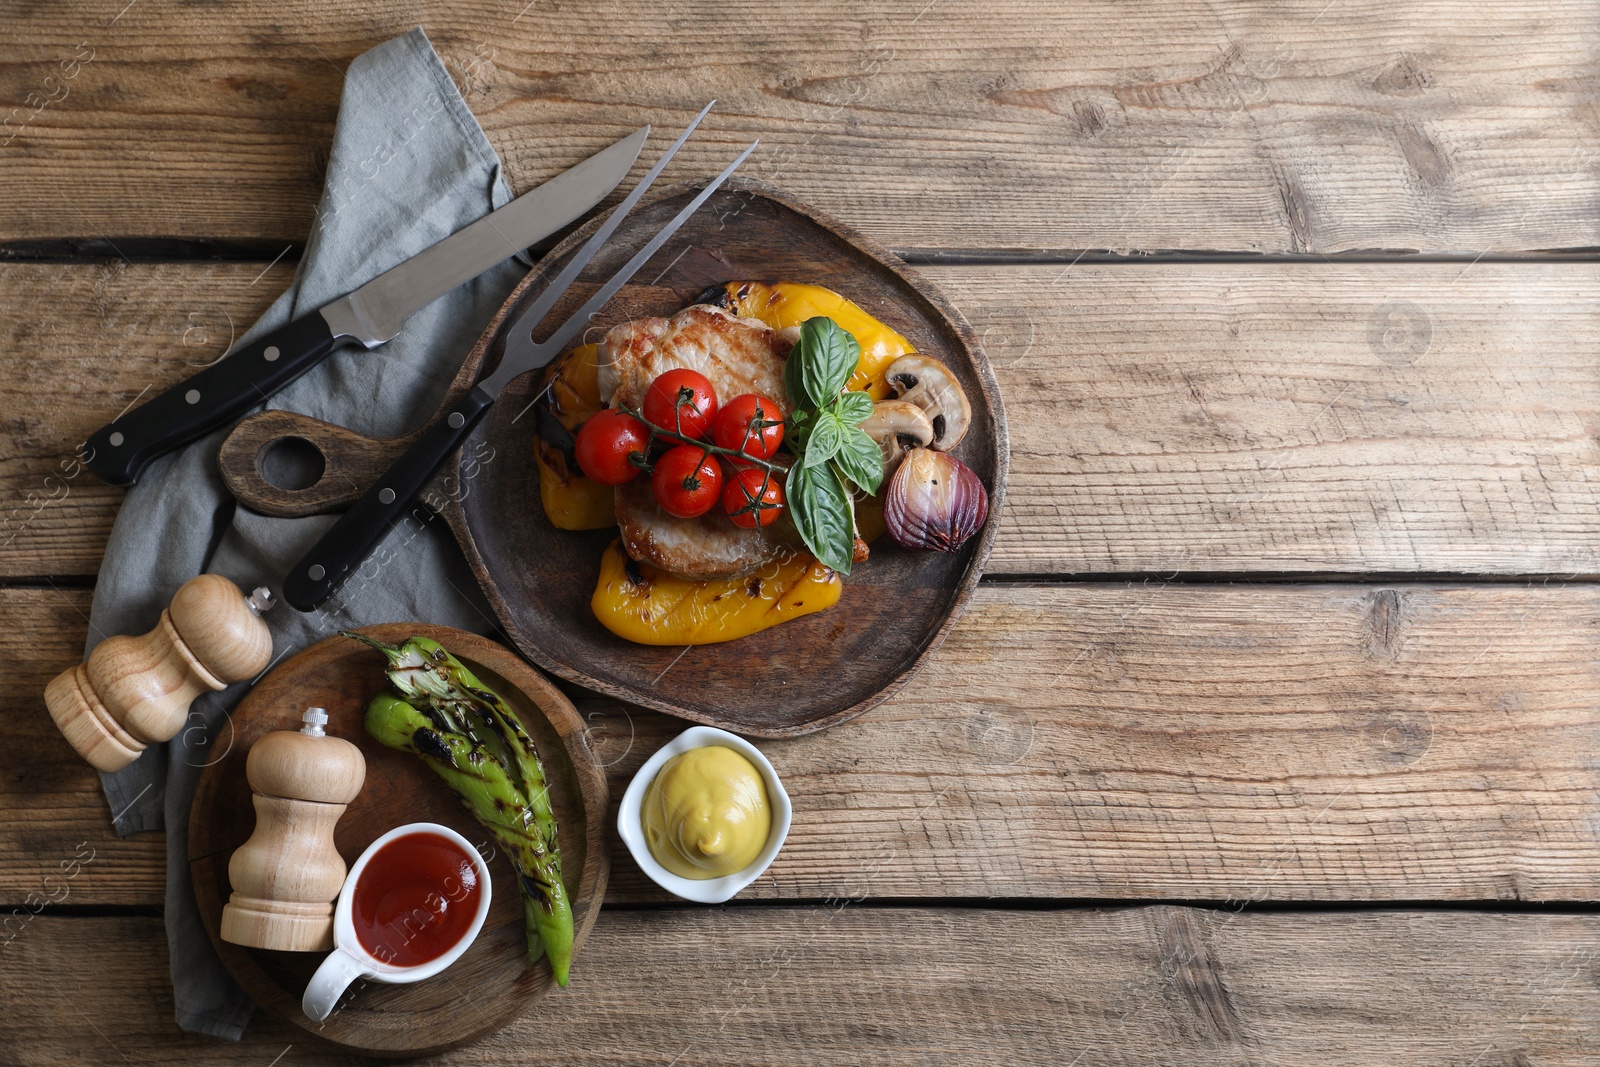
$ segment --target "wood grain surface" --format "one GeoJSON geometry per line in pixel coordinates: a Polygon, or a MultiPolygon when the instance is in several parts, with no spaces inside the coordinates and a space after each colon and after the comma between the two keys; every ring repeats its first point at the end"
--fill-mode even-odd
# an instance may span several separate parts
{"type": "MultiPolygon", "coordinates": [[[[767,899],[983,897],[1256,900],[1590,900],[1600,897],[1600,860],[1591,829],[1600,777],[1600,680],[1591,637],[1600,615],[1600,591],[1592,587],[1337,586],[1227,587],[1117,584],[983,586],[945,646],[908,689],[861,719],[814,737],[762,743],[795,802],[794,828],[774,867],[743,896],[767,899]]],[[[53,731],[33,685],[73,654],[84,625],[53,591],[0,591],[0,655],[36,664],[0,701],[28,778],[0,782],[1,901],[33,893],[80,841],[116,850],[95,780],[53,731]],[[48,656],[20,646],[48,635],[48,656]]],[[[684,725],[680,721],[580,695],[580,708],[617,798],[635,769],[684,725]]],[[[71,887],[72,902],[160,902],[159,865],[95,861],[71,887]]],[[[619,852],[609,901],[667,901],[619,852]]]]}
{"type": "MultiPolygon", "coordinates": [[[[284,287],[314,218],[344,69],[364,49],[422,22],[521,192],[646,121],[677,129],[713,94],[721,103],[664,181],[702,176],[755,135],[763,145],[746,170],[917,260],[972,325],[994,363],[1012,430],[1011,492],[973,609],[908,691],[828,734],[765,744],[796,802],[795,829],[772,872],[723,909],[668,905],[622,855],[579,980],[502,1035],[439,1061],[706,1064],[1395,1064],[1526,1067],[1594,1062],[1600,881],[1595,477],[1600,424],[1593,252],[1600,242],[1592,2],[1280,3],[798,0],[780,9],[637,0],[600,5],[371,0],[180,6],[0,4],[0,333],[11,355],[0,381],[0,714],[0,1062],[346,1063],[264,1016],[237,1045],[177,1033],[165,970],[162,836],[116,837],[96,779],[53,730],[38,694],[83,648],[93,578],[121,495],[72,465],[73,445],[136,399],[216,359],[284,287]],[[1366,901],[1435,903],[1400,911],[1344,907],[1366,901]]],[[[680,724],[572,690],[614,788],[680,724]]]]}
{"type": "MultiPolygon", "coordinates": [[[[1590,355],[1600,344],[1592,266],[1467,264],[1195,265],[922,268],[972,323],[996,370],[1011,426],[1013,484],[987,571],[1012,574],[1183,573],[1599,575],[1600,511],[1588,505],[1600,460],[1600,373],[1590,355]]],[[[288,268],[238,264],[104,266],[33,264],[0,266],[0,332],[29,355],[1,384],[0,573],[18,576],[93,574],[121,496],[73,463],[73,446],[147,390],[163,388],[221,354],[287,282],[288,268]]],[[[338,359],[382,359],[381,351],[340,353],[338,359]]]]}
{"type": "MultiPolygon", "coordinates": [[[[1291,1067],[1357,1067],[1369,1064],[1577,1067],[1591,1063],[1600,1035],[1595,916],[1489,915],[1408,911],[1261,914],[1161,906],[1103,910],[880,909],[846,899],[816,907],[685,909],[607,914],[586,948],[592,970],[495,1039],[427,1062],[459,1066],[525,1063],[677,1065],[1044,1064],[1195,1065],[1282,1064],[1291,1067]]],[[[318,1050],[270,1019],[259,1020],[239,1045],[180,1034],[173,1025],[160,920],[140,917],[77,919],[39,917],[8,946],[0,982],[11,1010],[0,1014],[0,1044],[29,1064],[203,1062],[214,1067],[261,1067],[279,1056],[283,1064],[347,1065],[358,1061],[318,1050]]]]}
{"type": "Polygon", "coordinates": [[[1416,4],[1401,13],[1383,0],[1219,5],[1187,0],[1134,10],[1112,0],[1059,3],[938,0],[927,2],[796,0],[776,20],[769,8],[627,0],[601,5],[476,5],[444,0],[289,0],[263,8],[229,5],[176,8],[111,0],[91,6],[27,5],[8,16],[0,98],[15,108],[0,158],[0,236],[11,238],[149,235],[301,241],[311,226],[343,73],[354,55],[422,23],[522,191],[646,122],[678,129],[712,96],[720,106],[666,179],[713,173],[736,145],[763,138],[752,172],[895,248],[1330,251],[1349,249],[1507,250],[1600,245],[1594,141],[1593,7],[1575,0],[1416,4]],[[45,83],[83,56],[70,81],[45,83]]]}

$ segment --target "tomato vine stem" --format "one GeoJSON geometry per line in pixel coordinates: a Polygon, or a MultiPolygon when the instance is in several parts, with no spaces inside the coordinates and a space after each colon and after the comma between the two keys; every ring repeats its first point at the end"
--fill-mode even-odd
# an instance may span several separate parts
{"type": "Polygon", "coordinates": [[[630,461],[641,470],[648,471],[652,468],[648,461],[648,451],[657,438],[664,439],[701,448],[707,456],[714,455],[721,456],[764,469],[771,475],[783,476],[787,470],[784,466],[752,456],[745,452],[720,446],[708,441],[691,437],[680,432],[656,426],[644,419],[641,412],[635,411],[625,405],[619,404],[618,409],[640,421],[648,430],[645,455],[630,452],[630,461]]]}

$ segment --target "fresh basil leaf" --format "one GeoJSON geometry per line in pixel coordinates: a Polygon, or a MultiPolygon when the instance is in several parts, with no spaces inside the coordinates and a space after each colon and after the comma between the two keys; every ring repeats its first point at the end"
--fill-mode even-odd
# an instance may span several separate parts
{"type": "Polygon", "coordinates": [[[783,443],[796,457],[803,456],[813,420],[809,411],[797,408],[790,411],[787,421],[783,443]]]}
{"type": "Polygon", "coordinates": [[[858,427],[851,427],[846,432],[834,460],[842,474],[863,491],[869,494],[875,493],[881,483],[883,472],[883,459],[880,447],[874,440],[858,427]]]}
{"type": "Polygon", "coordinates": [[[842,575],[849,575],[853,557],[855,534],[851,499],[831,463],[809,466],[796,463],[789,471],[786,482],[786,499],[793,519],[807,547],[819,561],[842,575]]]}
{"type": "Polygon", "coordinates": [[[857,391],[846,391],[834,402],[833,409],[848,426],[855,426],[873,413],[874,403],[868,393],[857,391]]]}
{"type": "Polygon", "coordinates": [[[793,414],[797,415],[802,414],[803,410],[816,407],[805,390],[802,373],[802,368],[808,358],[803,330],[801,339],[792,346],[783,368],[783,380],[793,414]]]}
{"type": "Polygon", "coordinates": [[[826,409],[817,413],[815,421],[807,438],[801,463],[805,466],[815,466],[828,462],[838,453],[851,429],[842,422],[832,410],[826,409]]]}
{"type": "Polygon", "coordinates": [[[802,324],[800,338],[785,365],[785,382],[791,393],[791,401],[798,405],[820,408],[831,402],[841,392],[859,362],[860,346],[854,337],[827,316],[816,316],[802,324]],[[795,374],[791,378],[791,364],[795,374]]]}

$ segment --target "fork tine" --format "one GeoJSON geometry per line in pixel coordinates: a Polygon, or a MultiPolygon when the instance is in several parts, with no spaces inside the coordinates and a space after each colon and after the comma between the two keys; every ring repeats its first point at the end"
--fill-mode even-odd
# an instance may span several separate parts
{"type": "Polygon", "coordinates": [[[530,342],[532,333],[629,213],[716,103],[713,98],[702,110],[610,215],[602,225],[569,261],[525,313],[518,317],[514,335],[507,342],[521,346],[530,342]]]}
{"type": "Polygon", "coordinates": [[[737,157],[621,268],[577,311],[572,314],[549,338],[537,347],[543,350],[558,350],[565,346],[672,236],[691,215],[720,187],[757,147],[759,139],[748,145],[737,157]]]}
{"type": "MultiPolygon", "coordinates": [[[[761,142],[756,138],[730,163],[691,200],[642,248],[613,274],[587,302],[572,314],[541,344],[528,344],[515,358],[507,348],[506,356],[480,386],[495,396],[512,379],[536,366],[543,366],[583,329],[618,292],[670,239],[728,178],[761,142]]],[[[518,422],[549,389],[547,385],[511,422],[518,422]]]]}

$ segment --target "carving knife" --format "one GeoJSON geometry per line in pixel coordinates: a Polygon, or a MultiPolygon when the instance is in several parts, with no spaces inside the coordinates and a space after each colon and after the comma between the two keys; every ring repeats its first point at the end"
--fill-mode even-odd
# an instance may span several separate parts
{"type": "Polygon", "coordinates": [[[264,401],[347,343],[374,349],[396,336],[410,314],[579,217],[605,197],[629,172],[651,130],[646,126],[392,268],[347,295],[256,340],[101,428],[88,438],[85,451],[87,467],[111,485],[133,485],[150,461],[223,425],[264,401]]]}
{"type": "Polygon", "coordinates": [[[752,143],[682,209],[544,342],[534,343],[532,333],[607,240],[707,112],[709,104],[524,312],[506,330],[505,352],[494,372],[481,380],[428,429],[315,544],[287,575],[283,588],[284,599],[301,611],[316,610],[344,583],[404,515],[432,477],[468,437],[511,380],[548,364],[586,327],[591,320],[752,153],[757,144],[752,143]]]}

